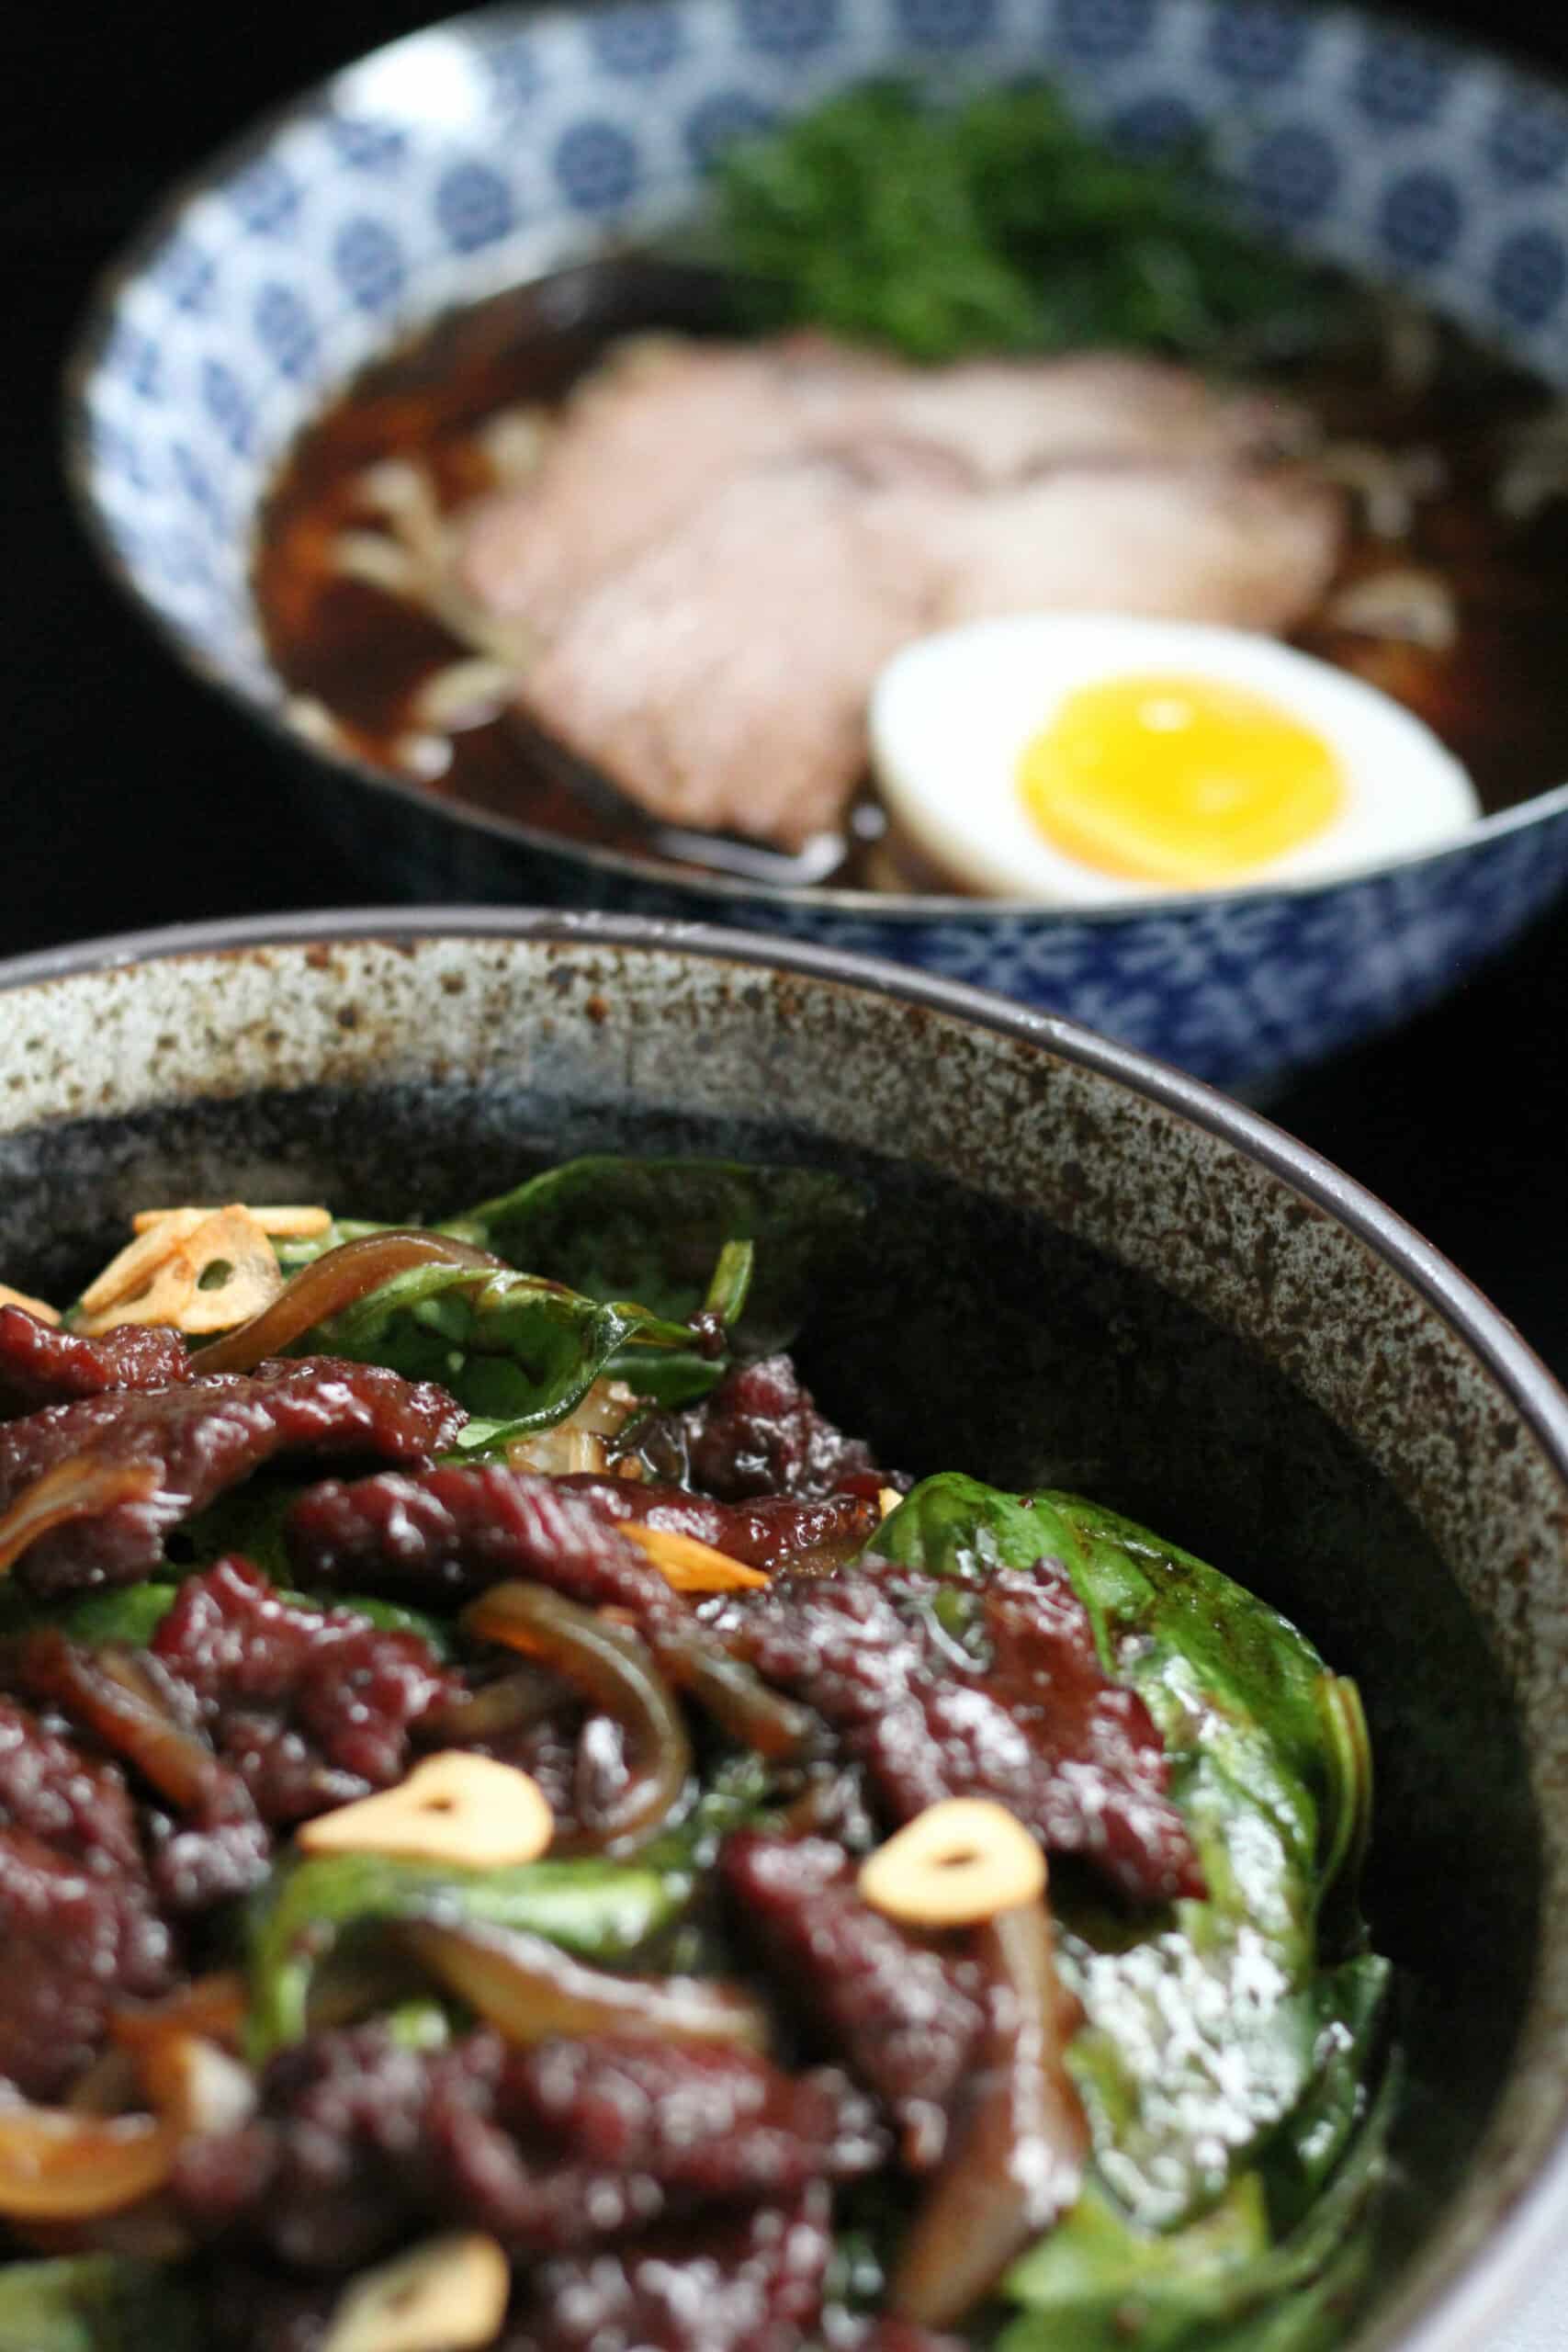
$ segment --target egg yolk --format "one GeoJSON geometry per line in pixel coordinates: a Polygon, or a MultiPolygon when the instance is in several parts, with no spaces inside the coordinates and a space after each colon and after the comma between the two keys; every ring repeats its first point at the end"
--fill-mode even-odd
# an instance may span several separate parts
{"type": "Polygon", "coordinates": [[[1324,830],[1346,803],[1346,779],[1335,751],[1283,707],[1254,691],[1219,682],[1147,675],[1107,680],[1074,690],[1021,752],[1017,778],[1030,818],[1049,842],[1079,862],[1105,873],[1191,887],[1225,881],[1275,859],[1324,830]]]}

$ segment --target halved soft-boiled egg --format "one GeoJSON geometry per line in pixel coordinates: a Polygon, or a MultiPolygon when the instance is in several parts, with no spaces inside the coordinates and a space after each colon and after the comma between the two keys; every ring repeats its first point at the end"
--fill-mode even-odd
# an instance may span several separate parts
{"type": "Polygon", "coordinates": [[[1467,773],[1423,722],[1372,686],[1271,639],[1225,628],[1113,616],[1040,614],[986,620],[910,643],[881,672],[869,708],[873,763],[897,833],[962,888],[1043,901],[1097,903],[1309,879],[1382,863],[1450,842],[1482,813],[1467,773]]]}

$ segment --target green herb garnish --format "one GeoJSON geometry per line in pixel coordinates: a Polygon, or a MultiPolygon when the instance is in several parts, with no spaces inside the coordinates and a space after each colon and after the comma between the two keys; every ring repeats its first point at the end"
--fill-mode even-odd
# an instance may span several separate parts
{"type": "Polygon", "coordinates": [[[1224,356],[1299,336],[1327,313],[1326,274],[1235,221],[1235,196],[1223,194],[1205,153],[1191,149],[1152,161],[1132,157],[1076,119],[1055,88],[1038,82],[976,94],[948,108],[899,84],[872,83],[829,99],[778,130],[732,145],[716,167],[718,222],[728,262],[756,286],[758,306],[770,323],[810,322],[852,339],[876,341],[926,363],[991,352],[1031,353],[1105,345],[1224,356]]]}

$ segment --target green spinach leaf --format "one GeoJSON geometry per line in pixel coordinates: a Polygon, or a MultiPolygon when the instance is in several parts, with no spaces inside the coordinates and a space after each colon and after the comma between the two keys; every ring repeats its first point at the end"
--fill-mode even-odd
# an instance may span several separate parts
{"type": "Polygon", "coordinates": [[[513,1191],[447,1221],[439,1228],[599,1300],[634,1296],[671,1321],[683,1321],[709,1299],[726,1245],[754,1243],[755,1262],[734,1337],[745,1352],[763,1352],[787,1345],[863,1222],[867,1204],[860,1188],[828,1170],[683,1159],[636,1159],[606,1156],[578,1159],[536,1176],[513,1191]]]}
{"type": "Polygon", "coordinates": [[[1008,1495],[953,1474],[919,1485],[876,1532],[877,1553],[953,1580],[950,1631],[974,1643],[972,1596],[996,1568],[1060,1560],[1089,1613],[1105,1667],[1143,1696],[1168,1746],[1171,1795],[1183,1812],[1204,1871],[1209,1895],[1133,1923],[1065,1870],[1055,1883],[1062,1970],[1087,2013],[1068,2056],[1090,2118],[1100,2179],[1137,2229],[1175,2230],[1213,2204],[1297,2107],[1315,2075],[1323,2030],[1314,1928],[1323,1879],[1344,1841],[1326,1827],[1337,1782],[1325,1748],[1322,1658],[1279,1614],[1208,1566],[1134,1524],[1066,1494],[1008,1495]]]}
{"type": "MultiPolygon", "coordinates": [[[[91,1645],[112,1644],[141,1648],[150,1643],[179,1595],[176,1582],[155,1580],[40,1601],[18,1589],[0,1592],[0,1634],[25,1632],[34,1626],[55,1626],[73,1640],[91,1645]]],[[[451,1627],[426,1612],[376,1597],[336,1594],[318,1597],[279,1587],[274,1596],[285,1605],[311,1610],[335,1609],[351,1611],[385,1631],[412,1633],[425,1640],[439,1657],[449,1657],[455,1645],[451,1627]]],[[[210,1556],[245,1546],[223,1542],[210,1556]]]]}
{"type": "Polygon", "coordinates": [[[1294,2227],[1274,2235],[1266,2181],[1255,2171],[1237,2176],[1217,2205],[1182,2229],[1158,2235],[1137,2229],[1093,2183],[1064,2222],[1016,2264],[1004,2283],[1004,2295],[1022,2309],[1002,2332],[997,2352],[1113,2352],[1132,2343],[1142,2352],[1326,2352],[1343,2341],[1345,2311],[1370,2267],[1372,2251],[1372,2200],[1386,2171],[1388,2132],[1399,2084],[1392,2070],[1361,2117],[1356,2132],[1315,2200],[1294,2227]]]}
{"type": "Polygon", "coordinates": [[[767,1765],[751,1754],[723,1758],[683,1819],[645,1848],[635,1862],[548,1859],[507,1869],[468,1870],[370,1855],[330,1855],[281,1865],[252,1905],[247,1929],[251,1996],[249,2042],[254,2060],[304,2035],[316,1973],[344,1936],[389,1922],[423,1918],[526,1930],[588,1960],[615,1964],[660,1947],[660,1966],[672,1965],[671,1940],[725,1834],[757,1815],[773,1785],[767,1765]]]}
{"type": "Polygon", "coordinates": [[[0,2267],[0,2352],[142,2352],[154,2344],[161,2352],[197,2352],[198,2317],[191,2291],[162,2266],[108,2255],[92,2255],[48,2260],[8,2262],[0,2267]]]}
{"type": "Polygon", "coordinates": [[[347,1931],[383,1922],[429,1917],[530,1931],[585,1958],[613,1962],[637,1952],[679,1917],[694,1892],[690,1867],[547,1860],[506,1869],[469,1870],[366,1854],[321,1856],[279,1867],[263,1893],[250,1923],[250,2055],[257,2061],[305,2034],[311,1985],[323,1962],[347,1931]]]}
{"type": "Polygon", "coordinates": [[[599,1301],[536,1275],[433,1263],[407,1269],[301,1337],[300,1351],[324,1351],[389,1365],[409,1378],[436,1380],[466,1405],[473,1418],[456,1441],[458,1453],[476,1453],[502,1448],[510,1438],[553,1425],[567,1416],[602,1375],[623,1376],[641,1393],[661,1393],[672,1385],[682,1398],[713,1386],[721,1367],[697,1354],[690,1328],[634,1304],[599,1301]]]}
{"type": "Polygon", "coordinates": [[[1367,2115],[1381,2075],[1393,1970],[1388,1961],[1369,1952],[1321,1974],[1316,1984],[1317,2037],[1314,2079],[1305,2095],[1264,2151],[1261,2166],[1274,2233],[1283,2237],[1307,2222],[1315,2200],[1350,2147],[1367,2115]]]}

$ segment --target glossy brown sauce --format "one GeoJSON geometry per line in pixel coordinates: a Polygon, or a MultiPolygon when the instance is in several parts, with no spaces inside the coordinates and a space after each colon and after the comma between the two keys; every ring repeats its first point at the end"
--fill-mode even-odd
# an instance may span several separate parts
{"type": "MultiPolygon", "coordinates": [[[[449,314],[413,342],[367,368],[298,441],[265,505],[254,563],[265,641],[292,693],[324,707],[355,752],[398,775],[409,773],[402,747],[420,729],[414,706],[428,679],[474,650],[403,598],[338,571],[333,551],[341,533],[374,525],[361,482],[367,469],[393,457],[422,465],[449,514],[494,486],[480,431],[501,411],[558,402],[620,337],[653,331],[736,333],[734,307],[721,278],[650,257],[598,262],[449,314]]],[[[1518,804],[1568,776],[1568,679],[1559,601],[1568,568],[1568,495],[1549,500],[1519,520],[1502,512],[1496,492],[1511,429],[1550,402],[1546,390],[1445,327],[1434,338],[1438,365],[1418,388],[1400,390],[1372,338],[1277,378],[1321,418],[1327,439],[1430,458],[1439,491],[1414,501],[1409,532],[1396,540],[1373,534],[1358,509],[1345,565],[1328,601],[1360,577],[1406,567],[1439,576],[1458,611],[1455,641],[1441,649],[1351,631],[1322,616],[1293,641],[1382,688],[1428,722],[1470,771],[1487,813],[1518,804]]],[[[518,716],[506,713],[452,733],[449,764],[422,780],[430,792],[570,840],[668,855],[658,827],[592,780],[570,776],[518,716]]],[[[852,813],[843,860],[826,880],[872,887],[886,879],[881,813],[869,784],[852,813]]]]}

